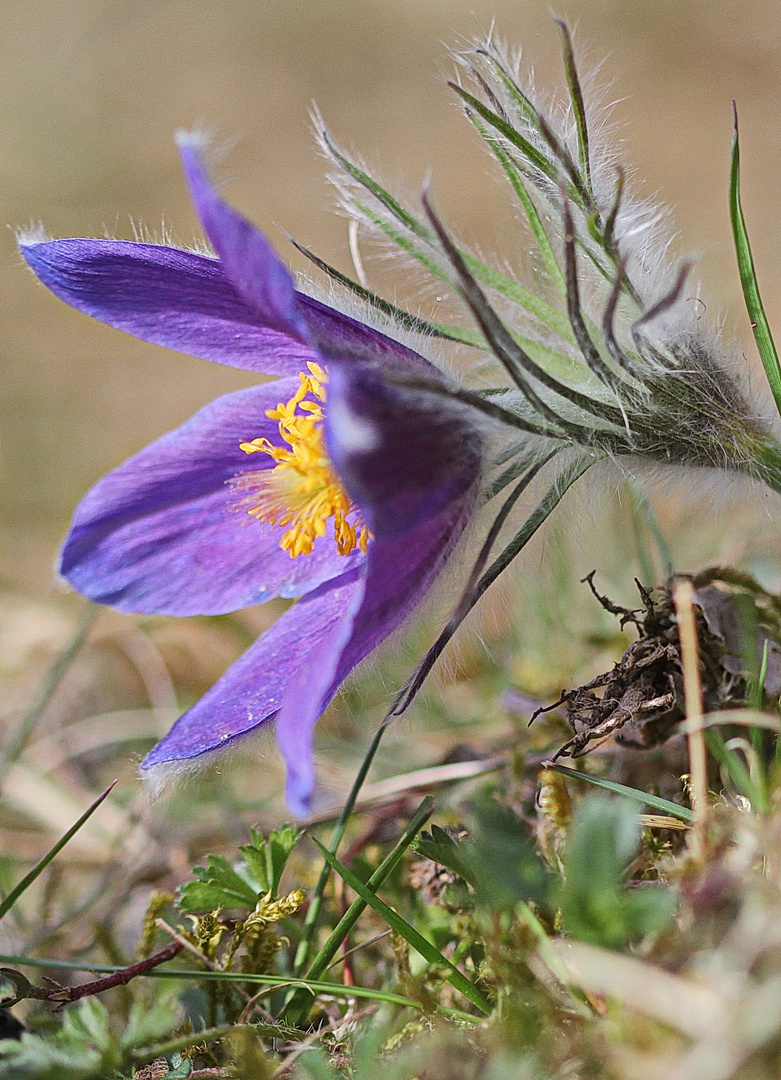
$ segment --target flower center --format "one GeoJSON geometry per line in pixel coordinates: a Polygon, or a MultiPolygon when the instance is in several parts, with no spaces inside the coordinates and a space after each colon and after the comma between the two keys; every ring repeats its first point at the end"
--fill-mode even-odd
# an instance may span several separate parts
{"type": "Polygon", "coordinates": [[[340,555],[348,555],[356,549],[366,552],[370,533],[331,465],[324,442],[322,427],[326,397],[327,374],[320,365],[311,362],[307,364],[309,374],[299,373],[300,385],[291,400],[265,412],[268,417],[277,421],[280,438],[286,445],[275,445],[264,437],[241,443],[240,447],[246,454],[261,453],[269,455],[275,463],[274,468],[245,474],[231,482],[233,489],[247,493],[240,505],[260,522],[286,527],[279,544],[292,558],[312,553],[315,539],[325,535],[328,519],[333,519],[334,538],[340,555]]]}

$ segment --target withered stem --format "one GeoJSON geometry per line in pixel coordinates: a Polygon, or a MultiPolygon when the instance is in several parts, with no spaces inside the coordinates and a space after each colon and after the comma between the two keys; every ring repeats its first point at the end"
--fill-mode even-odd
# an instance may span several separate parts
{"type": "Polygon", "coordinates": [[[674,600],[677,617],[684,684],[692,807],[694,818],[691,834],[691,850],[696,858],[703,854],[705,821],[707,809],[707,768],[703,718],[702,698],[694,604],[694,590],[692,580],[683,577],[676,579],[674,587],[674,600]]]}

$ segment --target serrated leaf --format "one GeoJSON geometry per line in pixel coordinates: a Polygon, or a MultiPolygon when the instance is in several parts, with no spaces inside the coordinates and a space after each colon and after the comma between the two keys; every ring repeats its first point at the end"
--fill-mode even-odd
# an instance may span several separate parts
{"type": "Polygon", "coordinates": [[[273,896],[277,893],[281,877],[291,852],[302,835],[302,831],[295,826],[286,823],[282,828],[271,832],[267,841],[267,850],[269,854],[269,859],[271,879],[271,889],[273,896]]]}
{"type": "Polygon", "coordinates": [[[124,1050],[148,1046],[168,1036],[181,1023],[182,1009],[175,991],[159,990],[152,1002],[136,1000],[132,1004],[126,1027],[121,1037],[121,1045],[124,1050]]]}
{"type": "Polygon", "coordinates": [[[342,1075],[331,1066],[325,1053],[320,1047],[314,1046],[307,1054],[301,1057],[297,1064],[295,1076],[297,1080],[341,1080],[342,1075]]]}
{"type": "Polygon", "coordinates": [[[4,1080],[91,1080],[105,1075],[101,1063],[101,1055],[94,1049],[80,1045],[66,1045],[25,1032],[20,1040],[0,1040],[0,1074],[4,1080]]]}
{"type": "Polygon", "coordinates": [[[46,1038],[25,1032],[20,1040],[0,1040],[0,1074],[4,1080],[98,1080],[112,1074],[122,1062],[118,1045],[111,1035],[108,1015],[104,1006],[94,999],[84,999],[77,1007],[66,1014],[61,1029],[46,1038]]]}
{"type": "Polygon", "coordinates": [[[193,1069],[191,1057],[185,1057],[175,1054],[171,1062],[171,1066],[165,1080],[184,1080],[191,1075],[193,1069]]]}
{"type": "Polygon", "coordinates": [[[180,888],[177,899],[177,904],[180,910],[188,912],[210,910],[218,908],[243,908],[254,909],[259,895],[236,870],[221,856],[209,855],[207,867],[195,867],[193,872],[199,880],[187,883],[180,888]]]}
{"type": "Polygon", "coordinates": [[[476,894],[490,909],[512,908],[520,902],[533,902],[543,907],[550,907],[555,877],[540,856],[537,846],[524,824],[510,809],[489,796],[478,800],[474,809],[474,819],[469,828],[474,842],[464,851],[470,866],[476,894]]]}
{"type": "Polygon", "coordinates": [[[62,1031],[71,1033],[77,1038],[82,1038],[86,1041],[90,1041],[98,1047],[105,1047],[110,1040],[110,1020],[105,1006],[95,997],[86,997],[80,1004],[78,1011],[67,1012],[62,1031]]]}
{"type": "Polygon", "coordinates": [[[438,826],[433,825],[430,832],[422,833],[412,845],[413,850],[422,856],[453,871],[470,884],[474,885],[474,871],[469,862],[469,848],[474,845],[471,841],[456,840],[438,826]]]}
{"type": "Polygon", "coordinates": [[[239,850],[244,857],[248,872],[256,882],[259,892],[268,893],[272,890],[267,847],[265,838],[253,828],[252,833],[252,844],[239,846],[239,850]]]}

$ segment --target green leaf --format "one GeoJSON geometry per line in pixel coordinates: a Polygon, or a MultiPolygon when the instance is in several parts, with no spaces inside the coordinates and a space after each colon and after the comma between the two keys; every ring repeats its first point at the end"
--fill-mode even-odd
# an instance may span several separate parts
{"type": "MultiPolygon", "coordinates": [[[[434,277],[453,288],[453,283],[449,275],[433,257],[421,251],[417,240],[436,250],[435,238],[426,225],[413,215],[376,181],[337,150],[327,140],[326,145],[339,164],[378,200],[378,201],[415,239],[401,233],[374,211],[356,198],[352,199],[353,206],[399,246],[424,266],[434,277]]],[[[490,267],[471,254],[460,252],[470,271],[482,283],[494,289],[528,311],[566,341],[574,344],[574,336],[567,317],[530,290],[490,267]]]]}
{"type": "Polygon", "coordinates": [[[418,853],[454,871],[472,886],[478,899],[491,909],[510,909],[522,901],[549,907],[555,878],[540,857],[536,845],[524,824],[510,809],[500,804],[489,794],[477,800],[469,827],[469,836],[464,839],[455,839],[434,825],[430,834],[422,834],[414,846],[418,853]]]}
{"type": "Polygon", "coordinates": [[[372,177],[342,153],[331,140],[328,131],[321,127],[320,131],[324,144],[328,151],[342,168],[377,199],[391,214],[395,218],[415,235],[429,244],[433,239],[430,230],[372,177]]]}
{"type": "Polygon", "coordinates": [[[553,873],[540,856],[537,845],[525,825],[510,808],[501,804],[492,796],[487,794],[476,801],[470,826],[470,835],[473,842],[465,850],[477,896],[488,907],[494,909],[507,909],[515,907],[520,901],[534,903],[543,908],[552,908],[552,896],[555,879],[553,873]]]}
{"type": "Polygon", "coordinates": [[[193,872],[199,880],[187,883],[179,888],[176,905],[184,912],[212,911],[218,908],[241,908],[254,909],[258,899],[258,890],[254,890],[240,874],[221,856],[209,855],[207,868],[195,867],[193,872]]]}
{"type": "Polygon", "coordinates": [[[523,308],[567,342],[574,343],[574,335],[567,316],[530,290],[495,270],[468,253],[460,251],[468,270],[483,284],[494,289],[523,308]]]}
{"type": "Polygon", "coordinates": [[[737,112],[735,110],[734,133],[732,146],[729,199],[732,230],[742,289],[754,336],[777,409],[781,414],[781,366],[759,291],[754,264],[741,204],[739,172],[740,168],[737,112]]]}
{"type": "Polygon", "coordinates": [[[461,97],[464,102],[518,150],[531,166],[536,169],[553,182],[557,184],[559,177],[559,172],[556,166],[506,121],[482,102],[456,83],[451,82],[447,84],[461,97]]]}
{"type": "Polygon", "coordinates": [[[321,844],[313,838],[323,856],[329,864],[357,894],[385,920],[389,926],[399,934],[430,963],[445,968],[445,976],[452,985],[475,1006],[488,1016],[493,1007],[473,983],[400,915],[381,900],[358,878],[321,844]]]}
{"type": "Polygon", "coordinates": [[[676,909],[674,892],[663,885],[643,884],[633,887],[623,885],[623,874],[639,847],[640,832],[636,808],[630,800],[591,795],[579,805],[569,831],[563,859],[564,875],[560,898],[563,925],[567,933],[582,941],[608,948],[621,949],[631,942],[661,930],[676,909]]]}
{"type": "MultiPolygon", "coordinates": [[[[303,834],[302,830],[292,824],[285,824],[278,830],[271,831],[266,842],[266,847],[271,881],[270,890],[273,895],[277,895],[280,881],[287,862],[294,847],[303,834]]],[[[254,834],[253,839],[258,835],[254,834]]]]}
{"type": "Polygon", "coordinates": [[[59,840],[39,862],[17,885],[0,904],[0,919],[7,913],[26,890],[37,878],[68,842],[74,836],[109,795],[116,783],[115,780],[92,804],[70,829],[59,840]]]}
{"type": "Polygon", "coordinates": [[[297,1064],[295,1075],[296,1080],[342,1080],[343,1075],[331,1066],[325,1053],[320,1046],[315,1046],[303,1056],[297,1064]]]}
{"type": "Polygon", "coordinates": [[[474,885],[474,870],[470,863],[469,841],[457,840],[451,836],[438,826],[434,825],[429,833],[422,833],[417,839],[412,846],[419,855],[451,870],[470,884],[474,885]]]}
{"type": "Polygon", "coordinates": [[[498,75],[516,108],[518,115],[525,118],[535,129],[539,131],[539,113],[531,101],[507,70],[494,50],[490,47],[479,50],[498,75]]]}
{"type": "Polygon", "coordinates": [[[564,274],[557,260],[537,207],[527,190],[521,171],[515,162],[505,150],[498,139],[474,116],[469,116],[477,130],[488,145],[505,173],[523,209],[537,244],[541,259],[547,275],[559,289],[562,294],[566,296],[566,283],[564,274]]]}
{"type": "Polygon", "coordinates": [[[545,767],[558,771],[565,775],[571,776],[618,795],[624,796],[642,805],[650,807],[670,816],[689,824],[693,821],[693,815],[690,809],[634,788],[572,769],[557,762],[546,762],[545,767]]]}
{"type": "MultiPolygon", "coordinates": [[[[173,994],[165,991],[151,1004],[135,1003],[127,1026],[123,1031],[109,1015],[104,1005],[95,998],[86,998],[67,1011],[59,1030],[40,1036],[25,1032],[20,1040],[0,1040],[0,1074],[4,1080],[105,1080],[137,1058],[135,1049],[140,1042],[159,1037],[172,1030],[181,1020],[181,1009],[173,994]]],[[[140,1060],[152,1060],[141,1053],[140,1060]]]]}
{"type": "Polygon", "coordinates": [[[177,1053],[171,1061],[169,1071],[164,1080],[184,1080],[191,1075],[193,1069],[191,1057],[183,1057],[177,1053]]]}
{"type": "MultiPolygon", "coordinates": [[[[120,1044],[124,1053],[133,1059],[138,1047],[147,1047],[163,1039],[179,1026],[182,1020],[183,1008],[173,987],[157,990],[153,999],[145,998],[137,998],[132,1004],[125,1029],[120,1035],[120,1044]]],[[[149,1060],[156,1056],[163,1056],[152,1054],[149,1060]]]]}
{"type": "Polygon", "coordinates": [[[252,833],[252,844],[240,846],[239,850],[244,857],[249,874],[255,881],[260,892],[267,893],[272,891],[272,876],[270,872],[268,851],[265,838],[253,828],[252,833]]]}

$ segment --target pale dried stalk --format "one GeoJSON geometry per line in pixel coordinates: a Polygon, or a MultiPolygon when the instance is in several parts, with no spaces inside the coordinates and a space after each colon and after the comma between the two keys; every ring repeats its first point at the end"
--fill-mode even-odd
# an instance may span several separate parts
{"type": "Polygon", "coordinates": [[[677,578],[674,587],[674,597],[679,633],[684,685],[692,808],[694,817],[690,845],[693,855],[699,856],[703,853],[704,832],[707,807],[707,769],[701,687],[696,626],[694,610],[694,591],[692,581],[687,578],[677,578]]]}

